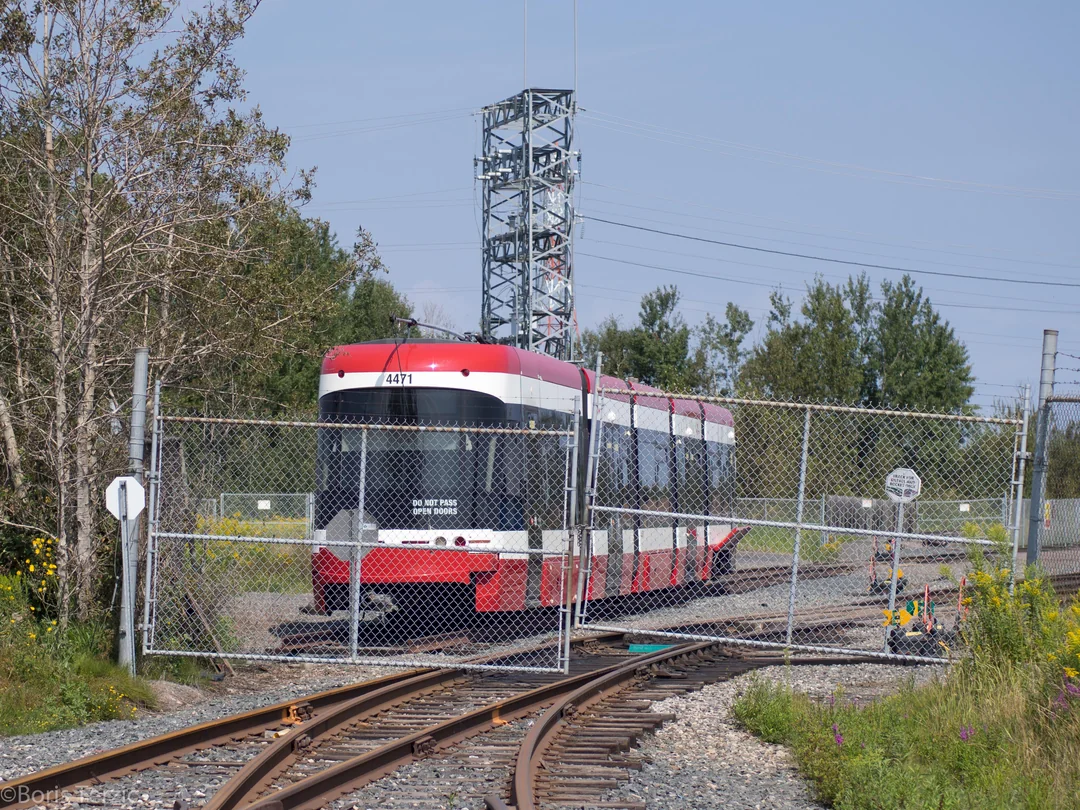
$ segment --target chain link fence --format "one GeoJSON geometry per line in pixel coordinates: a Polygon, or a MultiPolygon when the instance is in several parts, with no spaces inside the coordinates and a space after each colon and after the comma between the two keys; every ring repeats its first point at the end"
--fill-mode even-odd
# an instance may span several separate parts
{"type": "Polygon", "coordinates": [[[587,593],[599,601],[579,604],[580,621],[594,629],[645,630],[673,637],[712,639],[813,651],[837,651],[936,658],[946,656],[956,624],[959,589],[974,556],[1006,554],[999,562],[1008,565],[1017,527],[1013,505],[1024,422],[1018,419],[915,413],[727,398],[692,398],[635,387],[602,389],[595,402],[588,496],[592,511],[587,593]],[[886,477],[896,469],[913,470],[921,481],[921,493],[909,482],[901,504],[886,497],[886,477]]]}
{"type": "Polygon", "coordinates": [[[149,533],[144,648],[147,653],[377,664],[487,666],[514,669],[562,670],[566,660],[572,513],[577,444],[574,426],[544,429],[442,424],[376,424],[225,419],[196,416],[161,416],[155,423],[155,487],[149,533]]]}
{"type": "Polygon", "coordinates": [[[1038,564],[1051,575],[1080,574],[1080,396],[1054,396],[1047,399],[1043,414],[1046,419],[1045,456],[1047,464],[1041,500],[1041,521],[1039,525],[1039,543],[1038,564]]]}

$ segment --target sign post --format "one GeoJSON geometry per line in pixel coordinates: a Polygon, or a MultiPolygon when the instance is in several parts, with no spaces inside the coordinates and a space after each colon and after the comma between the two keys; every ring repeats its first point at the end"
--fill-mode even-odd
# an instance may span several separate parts
{"type": "MultiPolygon", "coordinates": [[[[885,478],[885,491],[890,500],[898,504],[898,517],[897,534],[904,533],[904,508],[906,504],[914,501],[921,492],[922,479],[910,468],[896,468],[885,478]]],[[[901,540],[897,535],[893,539],[893,555],[888,610],[891,617],[895,609],[898,580],[901,540]]],[[[886,630],[884,646],[884,652],[888,652],[889,635],[893,631],[890,625],[886,630]]]]}
{"type": "Polygon", "coordinates": [[[133,676],[135,671],[134,626],[135,594],[134,562],[137,558],[137,550],[133,546],[133,537],[136,519],[145,507],[145,489],[135,476],[121,476],[114,479],[105,490],[106,508],[120,523],[120,534],[122,579],[121,586],[121,609],[119,635],[119,665],[126,667],[133,676]]]}

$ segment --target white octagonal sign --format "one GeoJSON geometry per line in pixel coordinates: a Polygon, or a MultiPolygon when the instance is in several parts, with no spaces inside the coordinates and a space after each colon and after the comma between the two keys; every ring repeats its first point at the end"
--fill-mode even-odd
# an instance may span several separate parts
{"type": "Polygon", "coordinates": [[[908,468],[898,468],[889,473],[885,481],[885,492],[892,501],[902,503],[908,503],[914,501],[919,495],[921,491],[921,480],[915,472],[908,468]]]}
{"type": "Polygon", "coordinates": [[[120,484],[125,483],[127,520],[131,520],[138,516],[145,507],[145,491],[141,483],[134,476],[121,476],[114,479],[108,486],[105,493],[107,510],[119,521],[121,515],[120,508],[120,484]]]}

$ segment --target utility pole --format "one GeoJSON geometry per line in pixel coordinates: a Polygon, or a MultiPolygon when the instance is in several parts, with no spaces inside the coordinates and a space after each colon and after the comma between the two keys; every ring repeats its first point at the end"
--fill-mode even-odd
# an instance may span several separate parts
{"type": "Polygon", "coordinates": [[[119,663],[133,675],[135,671],[135,631],[134,622],[138,558],[138,534],[136,529],[143,502],[144,455],[149,349],[137,347],[134,358],[132,406],[129,434],[129,470],[132,476],[118,478],[110,486],[110,490],[115,486],[116,490],[112,499],[107,495],[110,511],[115,506],[115,514],[120,524],[121,564],[121,601],[119,639],[119,663]]]}
{"type": "Polygon", "coordinates": [[[1039,537],[1043,519],[1044,504],[1045,477],[1048,464],[1047,447],[1049,430],[1050,406],[1049,399],[1053,396],[1058,336],[1058,331],[1046,329],[1043,334],[1043,344],[1038,403],[1035,448],[1033,462],[1033,474],[1027,548],[1027,564],[1037,563],[1040,548],[1039,537]]]}

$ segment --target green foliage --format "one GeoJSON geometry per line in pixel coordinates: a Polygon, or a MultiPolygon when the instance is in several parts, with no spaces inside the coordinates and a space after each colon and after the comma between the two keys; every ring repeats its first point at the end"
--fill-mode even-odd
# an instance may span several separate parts
{"type": "Polygon", "coordinates": [[[792,746],[801,771],[811,780],[820,799],[830,806],[854,810],[865,808],[1073,808],[1080,788],[1080,694],[1080,598],[1063,611],[1050,586],[1032,570],[1012,595],[1008,591],[1009,570],[979,565],[968,600],[971,612],[963,628],[964,654],[945,679],[915,689],[908,680],[900,683],[899,693],[862,707],[844,699],[841,691],[822,704],[788,688],[754,680],[732,708],[737,719],[752,732],[766,740],[792,746]]]}
{"type": "MultiPolygon", "coordinates": [[[[1046,496],[1051,499],[1062,498],[1080,498],[1080,421],[1066,421],[1063,426],[1059,420],[1050,436],[1047,449],[1051,474],[1046,478],[1046,496]]],[[[1078,409],[1077,405],[1059,404],[1053,408],[1069,408],[1078,409]]]]}
{"type": "Polygon", "coordinates": [[[680,295],[675,286],[662,286],[642,297],[638,325],[624,330],[613,316],[603,321],[597,331],[587,330],[582,336],[582,356],[586,366],[594,366],[598,350],[604,354],[604,372],[620,378],[631,378],[666,390],[729,394],[733,391],[740,363],[746,354],[741,345],[753,324],[746,312],[733,304],[728,303],[725,323],[708,315],[703,326],[696,330],[691,329],[677,311],[680,295]]]}
{"type": "Polygon", "coordinates": [[[791,301],[774,292],[767,334],[743,365],[740,381],[745,393],[773,398],[924,410],[954,411],[966,407],[973,391],[971,370],[965,348],[908,275],[898,283],[882,282],[880,300],[874,301],[865,275],[834,286],[819,278],[808,286],[801,308],[801,320],[793,320],[791,301]]]}
{"type": "Polygon", "coordinates": [[[91,721],[134,717],[138,706],[153,706],[153,696],[145,682],[130,675],[110,661],[111,636],[103,625],[74,623],[65,630],[54,620],[43,617],[32,601],[26,579],[20,576],[0,576],[0,735],[33,733],[84,724],[91,721]]]}

